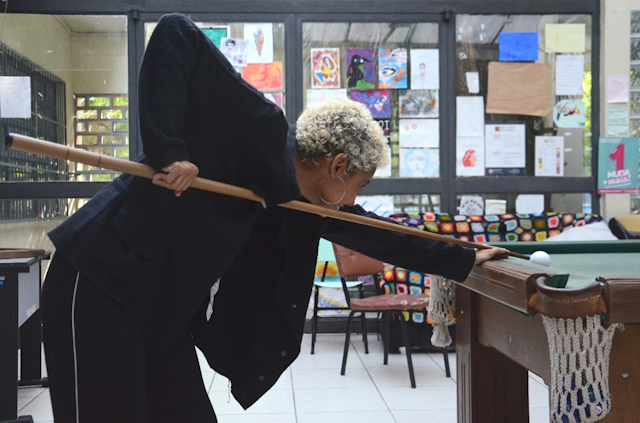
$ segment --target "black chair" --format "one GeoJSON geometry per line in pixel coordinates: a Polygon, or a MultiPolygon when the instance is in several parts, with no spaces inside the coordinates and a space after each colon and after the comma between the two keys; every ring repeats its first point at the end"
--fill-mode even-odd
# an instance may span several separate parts
{"type": "MultiPolygon", "coordinates": [[[[345,375],[353,318],[357,312],[364,316],[366,312],[373,312],[382,313],[386,325],[390,324],[391,316],[395,314],[400,322],[406,353],[410,379],[412,389],[416,386],[411,354],[411,349],[406,322],[403,315],[403,311],[422,310],[429,305],[429,294],[411,295],[394,294],[396,295],[383,294],[362,299],[352,300],[350,304],[351,311],[349,316],[342,363],[341,375],[345,375]]],[[[372,275],[379,280],[379,275],[383,270],[384,264],[381,262],[340,246],[334,244],[334,250],[338,267],[341,277],[354,277],[372,275]]],[[[389,344],[389,336],[383,340],[384,354],[384,365],[388,364],[389,344]]],[[[443,349],[446,375],[450,378],[450,369],[447,349],[443,349]]],[[[363,335],[365,339],[365,353],[368,353],[368,344],[366,340],[366,325],[363,325],[363,335]]]]}

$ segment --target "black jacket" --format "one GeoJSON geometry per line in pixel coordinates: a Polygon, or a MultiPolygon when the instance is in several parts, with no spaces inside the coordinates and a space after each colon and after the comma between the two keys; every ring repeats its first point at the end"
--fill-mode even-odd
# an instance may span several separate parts
{"type": "MultiPolygon", "coordinates": [[[[151,342],[163,349],[190,323],[196,344],[203,350],[212,368],[231,379],[235,397],[245,409],[263,395],[298,355],[320,236],[371,256],[414,270],[439,274],[462,282],[474,264],[474,250],[275,207],[275,204],[301,198],[295,175],[295,133],[290,130],[281,110],[241,79],[224,57],[189,19],[176,14],[162,17],[147,47],[140,72],[139,89],[141,131],[145,155],[139,159],[159,169],[178,160],[190,160],[200,168],[199,176],[249,188],[266,199],[269,206],[191,189],[180,197],[141,178],[122,175],[49,235],[61,255],[126,309],[151,342]],[[221,283],[211,320],[206,322],[204,310],[210,286],[220,277],[221,283]]],[[[360,207],[346,207],[346,211],[365,214],[360,207]]]]}

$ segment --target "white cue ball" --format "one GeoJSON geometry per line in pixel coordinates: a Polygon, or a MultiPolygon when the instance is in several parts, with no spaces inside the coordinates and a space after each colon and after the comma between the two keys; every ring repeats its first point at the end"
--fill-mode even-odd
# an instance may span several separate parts
{"type": "Polygon", "coordinates": [[[532,254],[531,255],[529,260],[534,263],[539,265],[546,266],[546,267],[550,266],[550,261],[551,263],[550,257],[546,252],[542,251],[537,251],[532,254]]]}

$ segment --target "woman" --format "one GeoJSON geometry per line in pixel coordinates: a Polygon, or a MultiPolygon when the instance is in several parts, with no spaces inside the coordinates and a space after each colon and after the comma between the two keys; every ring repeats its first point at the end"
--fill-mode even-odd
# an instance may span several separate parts
{"type": "Polygon", "coordinates": [[[405,267],[463,280],[474,263],[488,259],[505,250],[471,250],[276,207],[280,203],[295,199],[366,215],[363,209],[352,205],[357,192],[367,184],[385,156],[385,137],[364,107],[349,101],[332,102],[301,115],[297,129],[289,127],[281,110],[241,79],[221,53],[193,23],[181,15],[167,15],[159,21],[145,53],[139,79],[140,121],[145,156],[139,159],[159,170],[152,182],[127,175],[117,179],[49,235],[57,248],[43,288],[42,303],[45,348],[55,422],[213,422],[217,421],[202,381],[193,343],[202,348],[212,368],[230,378],[234,395],[246,409],[268,390],[298,354],[320,236],[375,257],[384,258],[405,267]],[[187,188],[196,175],[249,188],[266,199],[266,205],[187,188]]]}

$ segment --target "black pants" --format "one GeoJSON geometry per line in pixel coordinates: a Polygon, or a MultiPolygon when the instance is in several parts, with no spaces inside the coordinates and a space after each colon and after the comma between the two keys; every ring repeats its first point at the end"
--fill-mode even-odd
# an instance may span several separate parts
{"type": "Polygon", "coordinates": [[[203,382],[192,338],[186,328],[167,350],[160,350],[146,341],[142,333],[118,304],[75,270],[61,255],[57,254],[53,259],[43,286],[41,305],[43,321],[45,352],[55,423],[185,423],[213,423],[217,421],[203,382]]]}

